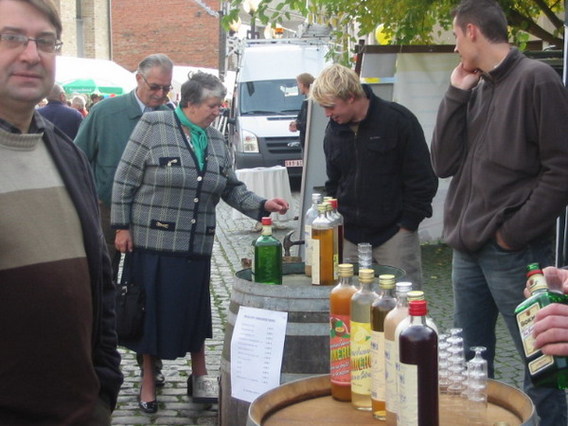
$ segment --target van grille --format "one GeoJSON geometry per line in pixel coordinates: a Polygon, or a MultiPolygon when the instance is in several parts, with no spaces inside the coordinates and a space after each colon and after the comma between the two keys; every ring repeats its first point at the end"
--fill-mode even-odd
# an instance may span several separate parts
{"type": "Polygon", "coordinates": [[[265,144],[267,148],[269,153],[274,154],[280,154],[301,153],[301,148],[299,144],[298,145],[299,139],[296,137],[282,137],[280,138],[265,138],[265,144]],[[298,144],[295,147],[289,147],[288,144],[290,143],[295,143],[298,144]]]}

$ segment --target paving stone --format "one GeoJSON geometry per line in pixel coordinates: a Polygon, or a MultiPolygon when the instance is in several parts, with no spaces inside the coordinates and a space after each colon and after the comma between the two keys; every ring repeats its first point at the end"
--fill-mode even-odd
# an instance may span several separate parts
{"type": "MultiPolygon", "coordinates": [[[[122,368],[125,379],[111,423],[116,426],[139,425],[216,425],[218,417],[218,406],[214,405],[210,410],[205,410],[204,404],[193,404],[186,395],[186,382],[191,366],[189,358],[172,361],[164,361],[163,373],[166,377],[166,385],[156,393],[160,404],[160,410],[154,415],[145,415],[140,412],[137,401],[140,380],[139,371],[133,352],[121,348],[122,360],[122,368]]],[[[254,228],[255,221],[247,219],[243,220],[233,220],[231,208],[221,201],[217,209],[217,233],[212,255],[211,287],[213,327],[213,338],[206,341],[206,354],[209,374],[219,375],[224,339],[224,329],[227,319],[231,290],[236,272],[242,268],[240,259],[251,256],[251,242],[260,235],[254,228]]],[[[499,319],[497,327],[497,356],[495,364],[496,378],[512,385],[518,388],[522,388],[522,365],[503,321],[499,319]]],[[[436,276],[425,277],[425,289],[428,299],[432,301],[430,314],[441,330],[452,328],[452,314],[453,306],[451,285],[439,282],[436,276]]],[[[275,236],[282,241],[287,232],[294,231],[293,239],[298,239],[298,221],[279,223],[273,231],[275,236]]],[[[292,201],[296,212],[299,212],[300,195],[298,191],[294,191],[292,201]]],[[[296,256],[296,246],[291,253],[296,256]]]]}

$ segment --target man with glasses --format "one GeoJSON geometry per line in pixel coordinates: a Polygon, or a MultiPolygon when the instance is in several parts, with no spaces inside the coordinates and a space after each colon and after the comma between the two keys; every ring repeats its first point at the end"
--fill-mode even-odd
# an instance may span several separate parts
{"type": "Polygon", "coordinates": [[[85,156],[61,131],[35,111],[35,105],[49,93],[55,81],[56,54],[60,51],[62,23],[51,0],[0,0],[0,165],[0,323],[2,327],[2,348],[0,352],[0,374],[3,390],[0,394],[0,424],[109,425],[122,380],[115,330],[114,297],[110,260],[101,234],[96,191],[85,156]]]}
{"type": "MultiPolygon", "coordinates": [[[[83,122],[75,139],[75,144],[86,153],[94,174],[101,212],[103,230],[113,264],[114,275],[118,269],[120,253],[114,248],[115,232],[110,226],[111,195],[115,172],[125,147],[134,128],[144,112],[160,110],[168,110],[164,103],[171,88],[173,69],[173,62],[164,54],[154,54],[147,57],[140,62],[136,75],[137,87],[129,93],[121,96],[107,99],[94,105],[83,122]]],[[[156,385],[164,385],[164,377],[161,371],[161,361],[156,367],[156,385]]]]}

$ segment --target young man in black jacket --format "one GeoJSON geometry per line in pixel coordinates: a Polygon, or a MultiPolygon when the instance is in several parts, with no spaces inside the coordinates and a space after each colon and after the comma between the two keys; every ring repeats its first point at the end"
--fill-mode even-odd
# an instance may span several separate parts
{"type": "Polygon", "coordinates": [[[422,280],[420,247],[417,229],[423,219],[432,215],[431,201],[437,191],[438,181],[432,169],[429,152],[421,126],[415,116],[406,108],[398,104],[381,99],[372,93],[370,87],[361,84],[356,73],[341,65],[336,64],[328,67],[319,75],[312,86],[311,96],[325,111],[326,116],[330,118],[325,134],[324,147],[328,180],[325,185],[327,194],[338,199],[339,211],[344,217],[344,228],[345,236],[343,257],[345,261],[357,262],[357,244],[363,242],[371,243],[375,262],[405,269],[408,280],[412,281],[415,289],[421,288],[422,280]]]}

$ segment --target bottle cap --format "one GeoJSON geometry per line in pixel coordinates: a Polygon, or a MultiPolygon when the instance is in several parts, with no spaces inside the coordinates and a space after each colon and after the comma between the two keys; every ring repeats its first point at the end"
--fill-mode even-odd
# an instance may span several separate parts
{"type": "Polygon", "coordinates": [[[353,265],[348,263],[343,263],[345,264],[339,264],[338,267],[339,276],[342,277],[348,277],[353,276],[353,265]]]}
{"type": "Polygon", "coordinates": [[[424,300],[424,292],[420,290],[413,290],[415,291],[410,291],[407,293],[407,297],[409,301],[415,301],[424,300]]]}
{"type": "Polygon", "coordinates": [[[359,272],[359,281],[362,282],[372,282],[374,278],[374,270],[372,269],[360,269],[359,272]]]}
{"type": "Polygon", "coordinates": [[[327,207],[328,203],[324,201],[325,202],[321,202],[323,203],[318,204],[318,212],[323,213],[325,213],[327,211],[327,207]]]}
{"type": "Polygon", "coordinates": [[[338,200],[334,198],[330,200],[330,203],[333,209],[337,209],[338,205],[338,200]]]}
{"type": "Polygon", "coordinates": [[[414,300],[409,302],[409,314],[412,316],[422,316],[426,315],[428,311],[427,306],[427,301],[425,300],[414,300]]]}
{"type": "Polygon", "coordinates": [[[408,292],[412,290],[412,283],[410,282],[402,281],[396,283],[396,289],[397,295],[404,294],[406,295],[408,292]]]}
{"type": "Polygon", "coordinates": [[[271,217],[263,217],[261,221],[262,225],[272,225],[272,221],[271,217]]]}
{"type": "Polygon", "coordinates": [[[534,262],[527,265],[526,269],[526,273],[527,277],[532,274],[535,273],[542,273],[542,271],[539,263],[534,262]]]}
{"type": "Polygon", "coordinates": [[[391,289],[395,287],[395,276],[391,274],[383,274],[379,275],[379,286],[383,289],[391,289]]]}
{"type": "Polygon", "coordinates": [[[312,193],[312,202],[318,204],[320,203],[322,199],[322,195],[319,193],[312,193]]]}

